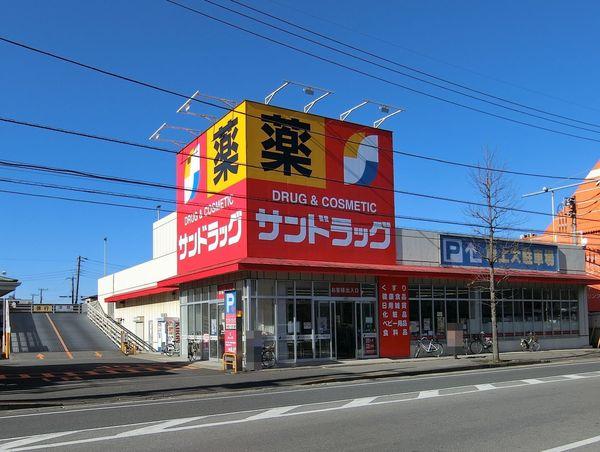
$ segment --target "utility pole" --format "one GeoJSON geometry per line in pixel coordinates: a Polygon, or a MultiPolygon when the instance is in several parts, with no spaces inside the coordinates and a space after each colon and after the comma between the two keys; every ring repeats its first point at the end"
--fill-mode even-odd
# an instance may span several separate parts
{"type": "Polygon", "coordinates": [[[160,220],[160,215],[161,207],[162,207],[161,205],[157,205],[156,207],[157,213],[157,221],[160,220]]]}
{"type": "Polygon", "coordinates": [[[81,256],[77,256],[76,277],[75,291],[74,298],[72,302],[74,304],[80,303],[79,302],[79,296],[80,278],[81,266],[81,262],[87,260],[87,258],[81,256]]]}
{"type": "Polygon", "coordinates": [[[74,297],[72,300],[72,304],[74,304],[78,303],[79,292],[80,280],[81,260],[83,258],[80,256],[77,257],[76,278],[76,283],[74,297]]]}
{"type": "Polygon", "coordinates": [[[44,303],[43,302],[43,292],[49,290],[46,288],[39,288],[39,292],[40,304],[44,303]]]}
{"type": "Polygon", "coordinates": [[[74,281],[75,281],[75,277],[72,276],[72,277],[65,278],[71,281],[71,294],[70,296],[72,304],[74,303],[75,293],[74,295],[75,290],[74,281]]]}
{"type": "Polygon", "coordinates": [[[571,227],[572,243],[576,245],[577,243],[577,213],[576,200],[574,195],[565,199],[564,203],[567,217],[571,218],[571,227]]]}

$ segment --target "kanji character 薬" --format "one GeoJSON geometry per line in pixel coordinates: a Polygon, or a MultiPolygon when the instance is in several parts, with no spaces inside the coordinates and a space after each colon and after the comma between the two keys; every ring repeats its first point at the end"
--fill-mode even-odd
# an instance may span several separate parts
{"type": "Polygon", "coordinates": [[[238,132],[237,124],[239,119],[236,117],[230,120],[213,135],[213,146],[217,154],[213,157],[214,169],[214,174],[213,181],[216,185],[220,180],[227,181],[229,173],[237,174],[238,170],[238,144],[235,140],[238,132]]]}
{"type": "Polygon", "coordinates": [[[282,167],[283,174],[287,176],[292,175],[292,170],[303,176],[309,177],[312,173],[310,156],[313,151],[305,144],[311,139],[310,129],[311,127],[309,123],[304,123],[296,118],[284,118],[279,114],[268,115],[263,114],[260,118],[264,121],[262,130],[270,137],[262,142],[263,150],[261,155],[263,160],[260,164],[265,171],[272,171],[282,167]]]}

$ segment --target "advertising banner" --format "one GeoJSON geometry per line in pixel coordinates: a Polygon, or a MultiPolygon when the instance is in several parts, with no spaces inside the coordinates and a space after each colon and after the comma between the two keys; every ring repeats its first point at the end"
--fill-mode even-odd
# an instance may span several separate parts
{"type": "Polygon", "coordinates": [[[391,132],[267,105],[245,101],[185,147],[177,156],[177,215],[178,275],[235,262],[247,257],[326,261],[335,262],[394,264],[396,256],[394,226],[393,159],[391,132]]]}
{"type": "MultiPolygon", "coordinates": [[[[495,253],[497,261],[497,267],[510,269],[542,271],[559,271],[558,246],[535,243],[528,243],[497,240],[495,253]]],[[[441,266],[457,266],[488,267],[488,243],[482,239],[458,236],[440,235],[441,266]]]]}
{"type": "Polygon", "coordinates": [[[380,357],[398,358],[410,356],[409,300],[408,299],[408,280],[405,278],[379,278],[379,285],[378,289],[379,301],[379,328],[380,350],[380,357]]]}
{"type": "Polygon", "coordinates": [[[177,156],[176,162],[177,200],[178,274],[181,275],[245,257],[246,253],[246,200],[245,129],[246,116],[243,105],[217,122],[205,132],[186,146],[177,156]]]}
{"type": "Polygon", "coordinates": [[[254,219],[248,223],[248,251],[250,256],[291,259],[390,264],[395,263],[392,132],[260,104],[248,103],[248,144],[249,179],[247,187],[249,215],[254,219]]]}
{"type": "Polygon", "coordinates": [[[224,352],[227,353],[232,353],[237,354],[238,333],[237,328],[237,290],[225,291],[225,297],[224,301],[225,309],[224,352]]]}

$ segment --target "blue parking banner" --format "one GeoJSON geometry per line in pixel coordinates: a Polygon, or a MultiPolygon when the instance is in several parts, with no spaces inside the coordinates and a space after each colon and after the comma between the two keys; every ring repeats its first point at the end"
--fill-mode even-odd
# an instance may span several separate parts
{"type": "MultiPolygon", "coordinates": [[[[558,246],[535,243],[512,242],[501,240],[496,240],[497,267],[521,270],[546,271],[559,271],[558,246]]],[[[448,266],[489,267],[486,257],[488,255],[487,244],[486,240],[474,238],[458,236],[440,235],[441,265],[448,266]]]]}

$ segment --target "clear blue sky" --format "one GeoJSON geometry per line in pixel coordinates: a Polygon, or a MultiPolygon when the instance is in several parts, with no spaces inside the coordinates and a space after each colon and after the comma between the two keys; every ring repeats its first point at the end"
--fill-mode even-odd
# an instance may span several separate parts
{"type": "MultiPolygon", "coordinates": [[[[477,162],[485,145],[495,149],[508,168],[583,177],[598,158],[598,144],[536,130],[451,106],[323,63],[187,12],[159,0],[141,0],[122,2],[88,1],[43,2],[22,0],[3,4],[0,25],[1,35],[189,94],[198,89],[208,94],[236,99],[261,99],[285,78],[332,89],[337,93],[315,109],[316,113],[333,116],[366,97],[405,107],[408,111],[388,122],[398,149],[466,162],[477,162]]],[[[599,63],[597,57],[599,3],[590,1],[560,2],[535,1],[494,3],[474,1],[444,2],[384,2],[334,1],[257,0],[254,5],[363,48],[454,81],[540,108],[586,121],[600,123],[599,63]],[[364,33],[392,43],[366,37],[364,33]]],[[[0,270],[24,281],[16,296],[27,297],[45,287],[48,301],[69,293],[69,280],[78,254],[90,259],[84,266],[81,295],[96,293],[96,279],[102,272],[103,238],[108,236],[110,271],[141,262],[151,257],[151,223],[156,215],[151,212],[0,194],[1,218],[0,270]]],[[[163,121],[200,128],[203,121],[175,115],[181,100],[96,74],[0,43],[0,115],[143,142],[163,121]]],[[[25,161],[174,184],[173,156],[0,124],[1,159],[25,161]]],[[[477,199],[466,170],[395,156],[396,189],[468,199],[477,199]]],[[[128,187],[0,168],[0,177],[33,180],[174,198],[173,192],[128,187]]],[[[466,220],[463,206],[398,195],[397,214],[466,220]]],[[[458,101],[459,97],[300,42],[295,44],[395,81],[458,101]]],[[[129,203],[135,202],[0,183],[0,188],[129,203]]],[[[517,195],[561,182],[513,177],[514,191],[517,195]]],[[[248,22],[197,0],[185,0],[189,5],[247,26],[248,22]]],[[[304,97],[291,91],[274,103],[291,108],[301,107],[304,97]]],[[[541,197],[523,202],[522,207],[549,211],[549,198],[541,197]]],[[[399,225],[457,231],[458,227],[399,221],[399,225]]],[[[548,219],[534,215],[525,219],[526,227],[544,228],[548,219]]],[[[567,131],[565,127],[505,112],[512,117],[567,131]]],[[[251,29],[291,42],[290,38],[251,23],[251,29]]],[[[374,111],[354,115],[353,121],[371,121],[374,111]]],[[[501,113],[493,107],[465,99],[470,105],[501,113]]],[[[597,134],[569,129],[574,133],[600,138],[597,134]]],[[[157,203],[136,202],[151,207],[157,203]]]]}

